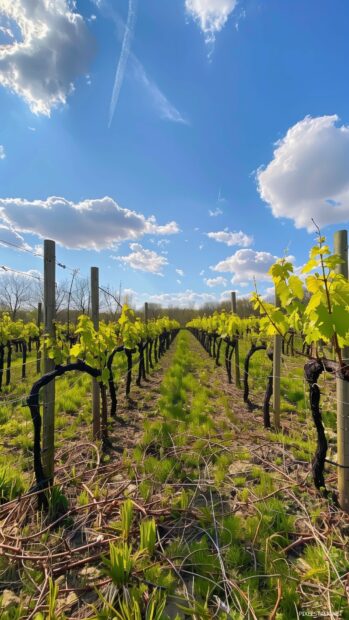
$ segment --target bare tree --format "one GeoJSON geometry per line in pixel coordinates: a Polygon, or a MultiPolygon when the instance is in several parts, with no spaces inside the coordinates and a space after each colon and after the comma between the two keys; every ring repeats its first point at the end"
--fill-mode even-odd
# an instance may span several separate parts
{"type": "Polygon", "coordinates": [[[134,299],[133,298],[133,294],[130,292],[125,292],[122,296],[122,305],[126,304],[127,305],[130,307],[133,307],[133,303],[134,299]]]}
{"type": "Polygon", "coordinates": [[[15,320],[20,309],[27,305],[31,297],[31,283],[30,279],[22,276],[11,273],[11,274],[1,276],[0,281],[0,305],[2,308],[10,313],[12,320],[15,320]]]}
{"type": "Polygon", "coordinates": [[[89,282],[88,278],[76,278],[73,289],[71,294],[71,298],[73,305],[74,309],[78,311],[79,314],[88,314],[90,305],[90,291],[89,282]]]}
{"type": "MultiPolygon", "coordinates": [[[[44,285],[42,280],[34,282],[33,283],[30,289],[30,293],[29,305],[34,308],[36,308],[38,302],[44,303],[44,285]]],[[[69,287],[69,283],[66,280],[56,283],[55,291],[56,309],[56,313],[63,309],[63,305],[66,303],[67,297],[67,288],[69,287]]]]}
{"type": "Polygon", "coordinates": [[[121,295],[120,291],[113,291],[109,285],[104,287],[100,287],[101,299],[101,307],[103,307],[110,318],[115,318],[120,312],[122,308],[121,295]]]}
{"type": "Polygon", "coordinates": [[[66,280],[61,282],[57,282],[56,285],[56,293],[55,297],[56,301],[56,311],[58,314],[59,310],[63,309],[63,305],[66,305],[67,300],[68,296],[68,288],[69,284],[66,280]]]}

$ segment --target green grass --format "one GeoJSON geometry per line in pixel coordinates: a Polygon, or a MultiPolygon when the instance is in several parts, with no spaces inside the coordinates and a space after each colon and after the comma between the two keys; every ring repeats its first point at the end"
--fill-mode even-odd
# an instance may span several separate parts
{"type": "MultiPolygon", "coordinates": [[[[300,611],[328,609],[330,603],[334,612],[345,610],[344,594],[336,574],[345,575],[349,569],[347,550],[333,535],[287,550],[299,536],[312,531],[310,526],[321,529],[325,518],[329,519],[328,503],[314,495],[308,495],[306,486],[295,483],[304,478],[314,451],[314,433],[303,386],[302,370],[291,360],[282,369],[289,374],[282,378],[282,405],[287,425],[282,432],[263,431],[259,412],[252,414],[226,392],[214,370],[214,362],[193,343],[193,337],[184,331],[177,338],[171,363],[164,375],[158,399],[152,404],[157,387],[139,397],[135,446],[123,451],[122,456],[110,453],[104,463],[111,462],[119,481],[130,479],[133,483],[113,502],[106,533],[97,522],[82,528],[84,536],[95,530],[93,535],[115,537],[109,548],[104,546],[104,559],[94,561],[101,578],[113,581],[91,593],[94,617],[106,620],[115,618],[168,620],[166,602],[172,601],[187,609],[187,618],[228,620],[254,617],[266,619],[273,613],[279,586],[282,593],[276,615],[277,620],[295,619],[300,611]],[[288,455],[300,461],[300,478],[287,468],[294,463],[288,455]],[[277,467],[265,467],[260,455],[277,467]],[[141,416],[143,401],[150,405],[141,416]],[[155,611],[153,615],[146,615],[151,605],[155,611]],[[268,454],[262,451],[264,444],[268,445],[268,454]],[[291,487],[289,495],[282,487],[291,487]]],[[[100,503],[116,489],[109,485],[109,475],[94,478],[83,487],[84,474],[95,467],[95,453],[85,461],[83,473],[67,460],[64,464],[68,490],[58,485],[50,496],[50,518],[55,519],[73,505],[78,507],[77,517],[66,517],[55,532],[44,531],[39,542],[49,549],[68,534],[79,531],[93,498],[100,503]]],[[[7,500],[28,488],[31,469],[25,470],[25,462],[31,463],[32,425],[28,410],[17,405],[8,408],[0,405],[0,426],[7,443],[6,454],[0,457],[0,485],[7,500]],[[14,462],[21,466],[14,471],[14,462]]],[[[91,378],[75,375],[57,381],[56,421],[57,443],[73,447],[72,439],[80,442],[91,438],[91,378]]],[[[262,352],[252,360],[250,381],[253,400],[263,394],[270,363],[262,352]]],[[[34,595],[33,583],[23,573],[21,564],[16,568],[5,558],[1,558],[0,569],[9,581],[23,579],[22,596],[34,595]]],[[[334,428],[333,412],[330,407],[323,414],[328,427],[334,428]]],[[[55,584],[45,605],[55,607],[55,584]]],[[[43,572],[33,570],[35,583],[42,584],[43,572]]],[[[122,373],[124,369],[122,360],[116,362],[116,371],[122,373]]],[[[118,429],[121,447],[125,429],[118,429]]],[[[74,573],[74,584],[79,587],[79,575],[74,573]]],[[[32,530],[24,528],[21,533],[29,536],[32,530]]],[[[38,530],[43,525],[38,517],[38,530]]]]}

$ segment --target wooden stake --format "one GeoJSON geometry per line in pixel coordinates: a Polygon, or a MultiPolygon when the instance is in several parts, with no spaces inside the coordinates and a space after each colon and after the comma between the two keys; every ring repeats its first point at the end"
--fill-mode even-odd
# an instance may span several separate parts
{"type": "MultiPolygon", "coordinates": [[[[280,427],[280,386],[281,364],[282,340],[281,336],[277,334],[274,336],[273,357],[273,404],[274,426],[277,431],[280,427]]],[[[280,306],[280,302],[275,291],[275,304],[278,308],[280,306]]]]}
{"type": "MultiPolygon", "coordinates": [[[[146,371],[147,376],[149,373],[149,345],[147,341],[145,352],[146,371]]],[[[148,302],[145,302],[145,324],[149,323],[148,322],[148,302]]]]}
{"type": "MultiPolygon", "coordinates": [[[[98,331],[99,327],[99,269],[96,267],[91,267],[90,277],[91,293],[91,316],[95,330],[98,331]]],[[[94,377],[92,380],[92,406],[93,428],[93,439],[101,439],[100,409],[100,389],[97,381],[94,377]]]]}
{"type": "MultiPolygon", "coordinates": [[[[234,351],[234,356],[235,378],[236,387],[241,388],[240,372],[239,355],[239,343],[238,338],[236,344],[234,351]]],[[[231,292],[231,309],[234,314],[236,314],[237,310],[236,296],[236,292],[231,292]]]]}
{"type": "MultiPolygon", "coordinates": [[[[339,503],[343,510],[349,513],[349,382],[345,381],[337,377],[337,460],[338,464],[344,466],[337,468],[339,503]]],[[[336,271],[348,279],[348,234],[347,230],[339,230],[334,235],[334,253],[340,255],[344,262],[336,266],[336,271]]],[[[349,364],[349,347],[345,347],[342,351],[342,357],[345,364],[349,364]]]]}
{"type": "MultiPolygon", "coordinates": [[[[55,421],[55,381],[53,380],[43,390],[44,395],[43,406],[43,444],[42,453],[43,467],[45,475],[52,485],[54,477],[54,443],[55,421]]],[[[55,242],[51,240],[44,240],[44,318],[45,334],[54,338],[55,333],[55,329],[54,325],[56,305],[55,301],[55,267],[56,263],[55,254],[55,242]]],[[[44,370],[45,374],[53,370],[55,366],[54,360],[50,359],[44,352],[44,370]]]]}

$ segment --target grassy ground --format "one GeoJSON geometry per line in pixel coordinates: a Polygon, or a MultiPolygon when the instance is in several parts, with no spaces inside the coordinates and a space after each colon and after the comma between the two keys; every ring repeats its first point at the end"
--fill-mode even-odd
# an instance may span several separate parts
{"type": "MultiPolygon", "coordinates": [[[[0,587],[7,590],[3,597],[1,619],[38,618],[154,619],[215,618],[222,620],[246,618],[290,619],[302,616],[348,617],[348,584],[349,564],[347,546],[349,519],[330,502],[318,496],[312,486],[308,465],[314,448],[314,434],[307,410],[306,397],[283,400],[283,432],[263,431],[260,409],[249,410],[242,403],[241,392],[226,382],[224,368],[216,368],[194,337],[182,331],[145,388],[134,388],[131,401],[120,398],[119,414],[123,422],[111,423],[110,434],[113,446],[104,456],[89,440],[89,381],[76,384],[77,393],[72,397],[67,384],[62,388],[58,419],[62,418],[60,432],[63,443],[58,446],[56,486],[51,494],[49,515],[37,515],[34,498],[27,498],[0,506],[1,540],[0,587]],[[65,409],[68,396],[71,400],[70,413],[65,409]]],[[[251,367],[251,400],[258,404],[270,363],[256,358],[251,367]]],[[[299,363],[287,360],[290,367],[286,382],[300,376],[299,363]]]]}

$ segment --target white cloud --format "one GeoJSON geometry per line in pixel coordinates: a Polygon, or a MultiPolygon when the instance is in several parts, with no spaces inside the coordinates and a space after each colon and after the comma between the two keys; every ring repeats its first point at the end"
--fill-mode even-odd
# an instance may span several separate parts
{"type": "Polygon", "coordinates": [[[255,251],[251,249],[240,249],[232,255],[211,268],[213,271],[220,272],[228,272],[234,274],[230,282],[235,283],[245,282],[246,279],[251,280],[254,278],[257,280],[269,280],[268,271],[270,267],[277,259],[277,257],[268,252],[259,251],[255,251]]]}
{"type": "Polygon", "coordinates": [[[49,116],[52,109],[58,105],[66,103],[67,96],[73,92],[75,79],[85,73],[94,51],[94,43],[82,16],[71,8],[71,3],[66,0],[0,0],[0,12],[9,23],[15,22],[20,31],[20,38],[0,47],[0,84],[24,99],[33,113],[49,116]]]}
{"type": "Polygon", "coordinates": [[[174,221],[159,226],[154,216],[147,218],[142,214],[121,207],[110,197],[86,200],[75,203],[59,197],[50,197],[45,200],[37,200],[31,201],[19,198],[0,199],[0,222],[16,231],[31,233],[43,238],[50,238],[55,240],[60,244],[68,248],[87,249],[93,249],[97,250],[114,247],[117,243],[127,240],[135,240],[146,234],[167,235],[179,232],[178,225],[174,221]]]}
{"type": "Polygon", "coordinates": [[[6,154],[5,149],[3,145],[0,145],[0,160],[4,160],[6,158],[6,154]]]}
{"type": "Polygon", "coordinates": [[[22,270],[16,270],[6,265],[0,265],[0,277],[10,277],[19,276],[29,281],[36,280],[42,280],[42,276],[41,272],[35,269],[31,269],[26,271],[22,270]]]}
{"type": "Polygon", "coordinates": [[[205,36],[206,42],[214,42],[216,33],[222,30],[231,14],[234,10],[237,4],[237,0],[185,0],[185,5],[187,13],[198,23],[205,36]]]}
{"type": "Polygon", "coordinates": [[[223,212],[218,206],[217,208],[213,210],[209,210],[209,212],[208,212],[210,217],[216,217],[223,214],[223,212]]]}
{"type": "MultiPolygon", "coordinates": [[[[183,291],[171,293],[161,293],[150,295],[148,293],[141,293],[132,289],[125,289],[122,294],[128,297],[136,307],[142,307],[145,301],[158,304],[164,307],[178,306],[182,308],[189,308],[187,307],[197,308],[208,302],[217,303],[219,300],[215,294],[206,292],[196,292],[190,289],[183,291]]],[[[222,292],[221,299],[223,294],[222,292]]]]}
{"type": "MultiPolygon", "coordinates": [[[[12,40],[14,39],[14,35],[11,29],[6,27],[0,26],[0,33],[5,39],[12,40]]],[[[4,45],[4,41],[0,44],[4,45]]],[[[5,42],[8,43],[9,43],[9,41],[5,42]]]]}
{"type": "Polygon", "coordinates": [[[166,307],[173,306],[179,306],[184,308],[191,307],[198,307],[207,302],[216,302],[217,300],[215,294],[205,293],[199,293],[188,289],[182,292],[176,293],[162,293],[148,296],[149,301],[154,303],[158,303],[166,307]]]}
{"type": "Polygon", "coordinates": [[[143,88],[160,117],[164,120],[184,124],[189,124],[188,121],[170,101],[154,80],[149,76],[144,67],[135,54],[130,49],[132,31],[134,26],[136,7],[135,1],[129,4],[128,19],[126,25],[110,2],[103,0],[94,0],[97,7],[107,17],[113,20],[116,27],[117,36],[122,42],[122,49],[115,80],[114,85],[113,109],[115,109],[126,69],[127,63],[132,70],[134,77],[143,88]]]}
{"type": "MultiPolygon", "coordinates": [[[[161,239],[157,241],[156,240],[156,245],[160,248],[164,248],[171,243],[170,242],[168,239],[161,239]]],[[[155,243],[155,240],[150,240],[154,243],[155,243]]]]}
{"type": "Polygon", "coordinates": [[[157,110],[161,119],[176,123],[188,125],[190,123],[169,100],[154,81],[149,77],[140,61],[133,55],[132,57],[135,75],[139,82],[144,86],[150,97],[153,105],[157,110]]]}
{"type": "Polygon", "coordinates": [[[155,251],[144,248],[141,244],[135,243],[130,244],[131,253],[126,256],[111,257],[134,269],[163,276],[162,270],[168,263],[167,259],[163,256],[159,255],[155,251]]]}
{"type": "Polygon", "coordinates": [[[43,244],[38,244],[34,246],[35,255],[42,258],[44,253],[44,248],[43,244]]]}
{"type": "Polygon", "coordinates": [[[271,303],[274,303],[275,297],[275,287],[273,286],[266,288],[263,293],[262,296],[263,299],[267,299],[271,301],[271,303]]]}
{"type": "Polygon", "coordinates": [[[296,228],[305,228],[310,232],[314,232],[313,218],[320,227],[349,221],[349,126],[337,126],[338,116],[307,117],[290,128],[284,138],[277,143],[273,159],[266,168],[257,171],[258,189],[262,199],[270,205],[273,214],[275,218],[285,217],[294,221],[296,228]]]}
{"type": "Polygon", "coordinates": [[[236,245],[242,247],[247,247],[253,243],[253,237],[246,234],[241,231],[237,232],[229,232],[227,229],[223,231],[213,232],[206,233],[208,237],[218,242],[224,243],[228,246],[232,246],[236,245]]]}
{"type": "Polygon", "coordinates": [[[182,277],[184,276],[184,271],[181,269],[177,269],[175,270],[178,275],[182,277]]]}
{"type": "Polygon", "coordinates": [[[222,276],[218,276],[214,278],[205,278],[204,281],[207,286],[211,288],[221,286],[227,287],[227,280],[222,276]]]}
{"type": "Polygon", "coordinates": [[[0,245],[5,247],[12,246],[17,246],[23,249],[31,250],[31,247],[25,242],[23,237],[14,230],[5,226],[0,224],[0,245]]]}

